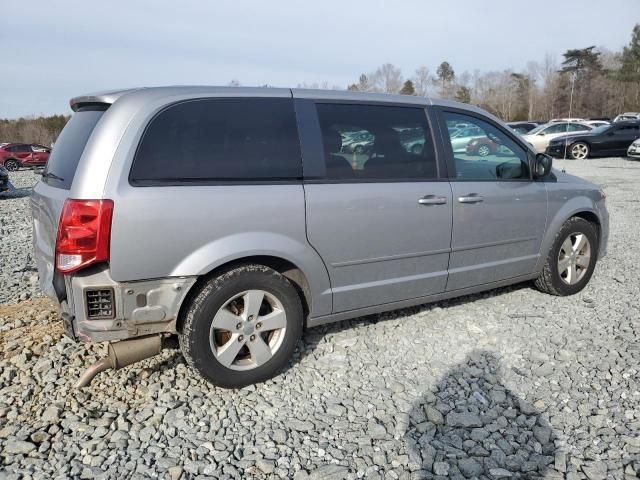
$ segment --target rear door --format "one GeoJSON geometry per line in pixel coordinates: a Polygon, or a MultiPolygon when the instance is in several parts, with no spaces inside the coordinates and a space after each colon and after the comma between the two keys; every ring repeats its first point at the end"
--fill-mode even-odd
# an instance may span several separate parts
{"type": "Polygon", "coordinates": [[[56,296],[54,284],[61,285],[62,277],[54,273],[55,259],[55,246],[59,220],[64,202],[68,198],[75,173],[86,144],[94,129],[104,112],[105,108],[93,107],[84,107],[73,115],[57,139],[56,145],[41,181],[37,183],[31,196],[31,204],[33,220],[33,238],[36,262],[39,274],[41,288],[48,296],[56,296]]]}
{"type": "Polygon", "coordinates": [[[424,107],[306,100],[295,101],[303,150],[308,241],[322,257],[329,272],[333,295],[333,312],[340,312],[420,297],[443,292],[446,284],[451,230],[451,190],[437,161],[432,132],[424,107]],[[345,146],[357,134],[365,136],[372,141],[366,149],[356,150],[345,146]]]}
{"type": "Polygon", "coordinates": [[[450,176],[453,199],[453,222],[447,291],[456,290],[522,276],[533,272],[539,255],[542,240],[546,226],[547,204],[547,192],[543,182],[537,182],[531,179],[527,150],[506,130],[486,117],[461,110],[442,108],[439,115],[440,123],[445,145],[453,143],[448,134],[447,126],[462,122],[471,123],[484,132],[484,135],[499,145],[496,152],[484,157],[449,150],[447,166],[450,176]]]}

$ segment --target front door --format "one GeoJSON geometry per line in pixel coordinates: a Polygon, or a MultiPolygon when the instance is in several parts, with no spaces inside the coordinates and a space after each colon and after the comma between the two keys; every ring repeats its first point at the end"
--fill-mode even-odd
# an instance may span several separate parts
{"type": "Polygon", "coordinates": [[[511,135],[488,119],[454,110],[442,110],[440,116],[443,135],[447,140],[448,135],[446,125],[464,122],[471,123],[483,131],[485,136],[498,145],[497,151],[486,156],[449,151],[449,168],[453,200],[453,223],[450,266],[447,290],[455,290],[517,277],[532,273],[540,254],[540,248],[546,225],[547,207],[547,195],[545,183],[531,180],[527,151],[511,135]]]}
{"type": "MultiPolygon", "coordinates": [[[[303,116],[309,121],[301,129],[308,129],[315,120],[317,133],[322,139],[315,152],[305,147],[305,133],[301,132],[305,170],[305,191],[308,240],[323,258],[331,279],[334,313],[425,296],[445,291],[451,232],[452,207],[450,186],[446,179],[440,179],[430,127],[423,107],[328,103],[306,103],[314,112],[303,116]],[[309,175],[314,153],[322,166],[314,175],[309,175]],[[367,138],[366,144],[358,150],[351,147],[353,138],[367,138]]],[[[296,108],[301,118],[300,102],[296,108]]]]}

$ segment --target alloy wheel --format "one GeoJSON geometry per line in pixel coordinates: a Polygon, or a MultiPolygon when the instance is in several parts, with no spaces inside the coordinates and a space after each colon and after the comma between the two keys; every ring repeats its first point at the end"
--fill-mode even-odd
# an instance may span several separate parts
{"type": "Polygon", "coordinates": [[[210,334],[210,343],[212,351],[219,362],[227,368],[235,370],[249,370],[265,364],[274,356],[281,346],[285,336],[287,320],[283,304],[272,294],[262,290],[249,290],[240,293],[225,302],[215,315],[211,325],[210,334]]]}
{"type": "Polygon", "coordinates": [[[571,147],[571,154],[572,158],[577,159],[585,159],[587,156],[589,152],[587,145],[580,143],[576,144],[571,147]]]}
{"type": "Polygon", "coordinates": [[[489,147],[485,145],[481,145],[478,149],[478,154],[483,157],[489,155],[490,151],[489,147]]]}
{"type": "Polygon", "coordinates": [[[561,280],[568,285],[574,285],[582,280],[588,270],[591,260],[591,245],[586,235],[582,233],[573,233],[566,238],[562,244],[559,252],[557,264],[561,280]]]}

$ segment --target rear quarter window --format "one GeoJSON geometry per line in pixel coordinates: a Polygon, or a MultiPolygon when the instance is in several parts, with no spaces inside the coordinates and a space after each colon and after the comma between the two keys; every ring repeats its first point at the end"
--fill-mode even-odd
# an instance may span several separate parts
{"type": "Polygon", "coordinates": [[[294,109],[292,99],[255,99],[198,99],[171,105],[156,115],[146,128],[135,155],[129,178],[132,185],[182,184],[187,183],[266,181],[299,180],[302,176],[302,164],[294,109]]]}
{"type": "Polygon", "coordinates": [[[70,189],[79,162],[85,147],[96,125],[106,110],[107,106],[82,107],[73,115],[60,134],[55,143],[43,174],[42,181],[47,184],[57,188],[70,189]]]}

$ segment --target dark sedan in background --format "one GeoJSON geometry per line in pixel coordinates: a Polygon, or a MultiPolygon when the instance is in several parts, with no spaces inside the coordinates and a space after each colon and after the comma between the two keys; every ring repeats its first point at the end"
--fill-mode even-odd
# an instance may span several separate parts
{"type": "Polygon", "coordinates": [[[546,150],[547,154],[557,158],[563,158],[582,159],[597,156],[625,156],[629,147],[636,139],[640,138],[640,122],[629,122],[625,121],[599,127],[588,132],[561,136],[551,140],[546,150]]]}

